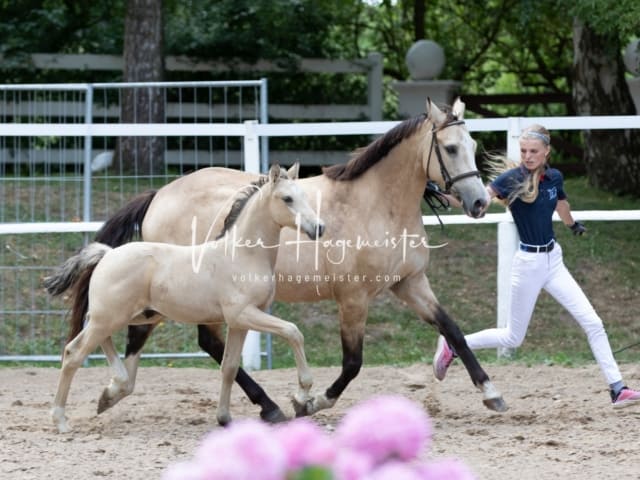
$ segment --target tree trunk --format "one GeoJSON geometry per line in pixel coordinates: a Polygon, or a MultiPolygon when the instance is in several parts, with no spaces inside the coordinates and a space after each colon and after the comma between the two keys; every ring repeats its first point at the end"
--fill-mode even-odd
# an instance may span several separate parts
{"type": "MultiPolygon", "coordinates": [[[[576,115],[590,116],[603,115],[636,115],[635,106],[625,79],[623,62],[621,57],[619,40],[615,37],[598,35],[587,25],[575,19],[573,28],[574,44],[573,99],[576,115]]],[[[640,195],[640,130],[588,130],[583,133],[585,142],[584,157],[589,183],[594,186],[618,194],[640,195]]]]}
{"type": "MultiPolygon", "coordinates": [[[[124,45],[124,69],[123,76],[125,82],[152,82],[163,81],[164,71],[162,0],[128,0],[125,22],[124,45]]],[[[164,172],[164,137],[121,137],[118,150],[122,163],[123,170],[130,174],[141,175],[156,175],[164,172]]],[[[163,89],[155,87],[125,88],[122,93],[121,122],[126,123],[163,123],[165,118],[163,89]]]]}
{"type": "Polygon", "coordinates": [[[414,36],[414,41],[421,40],[425,38],[425,27],[426,5],[426,0],[414,0],[413,20],[414,36]]]}

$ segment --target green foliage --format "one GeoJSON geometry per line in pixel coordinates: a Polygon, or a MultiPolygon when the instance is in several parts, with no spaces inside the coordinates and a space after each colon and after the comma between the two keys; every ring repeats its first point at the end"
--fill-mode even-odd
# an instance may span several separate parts
{"type": "Polygon", "coordinates": [[[630,38],[639,34],[640,30],[640,3],[635,0],[557,0],[558,9],[566,9],[594,28],[596,32],[602,35],[613,35],[618,37],[622,43],[628,42],[630,38]]]}
{"type": "Polygon", "coordinates": [[[213,2],[206,0],[187,0],[174,3],[172,11],[166,17],[166,46],[168,52],[193,56],[201,58],[234,59],[251,62],[261,59],[294,60],[299,57],[322,57],[330,53],[325,41],[330,26],[338,19],[340,2],[333,0],[224,0],[213,2]]]}

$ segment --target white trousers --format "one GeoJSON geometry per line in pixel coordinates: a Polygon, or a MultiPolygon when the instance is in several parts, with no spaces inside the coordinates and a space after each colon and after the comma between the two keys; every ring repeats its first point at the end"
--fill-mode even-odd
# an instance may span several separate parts
{"type": "Polygon", "coordinates": [[[554,250],[547,253],[531,253],[518,250],[514,257],[511,272],[511,303],[510,317],[506,328],[492,328],[465,336],[468,345],[472,350],[486,348],[514,348],[520,346],[524,339],[540,290],[544,289],[570,313],[586,333],[591,350],[608,384],[612,384],[622,379],[618,366],[614,358],[603,323],[584,293],[564,264],[560,245],[556,242],[554,250]]]}

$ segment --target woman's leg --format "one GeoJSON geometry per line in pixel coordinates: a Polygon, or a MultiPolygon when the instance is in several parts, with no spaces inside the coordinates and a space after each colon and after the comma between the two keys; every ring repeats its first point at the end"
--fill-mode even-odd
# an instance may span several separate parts
{"type": "Polygon", "coordinates": [[[506,328],[493,328],[484,330],[464,337],[471,350],[486,348],[514,348],[519,346],[525,337],[532,314],[540,291],[548,273],[544,254],[517,252],[513,259],[511,272],[510,311],[509,320],[506,328]]]}
{"type": "Polygon", "coordinates": [[[611,385],[621,381],[622,377],[613,355],[603,323],[581,288],[563,263],[561,249],[559,247],[552,252],[551,261],[552,274],[544,287],[574,318],[586,333],[591,350],[608,384],[611,385]]]}

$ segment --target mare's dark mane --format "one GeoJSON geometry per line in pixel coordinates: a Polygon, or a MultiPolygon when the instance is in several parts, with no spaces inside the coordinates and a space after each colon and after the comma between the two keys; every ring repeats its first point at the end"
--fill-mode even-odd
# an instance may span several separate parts
{"type": "MultiPolygon", "coordinates": [[[[427,118],[426,112],[408,119],[400,123],[365,147],[356,150],[352,153],[348,162],[343,164],[338,164],[323,168],[323,174],[329,178],[340,181],[349,181],[357,178],[382,159],[386,157],[392,149],[405,139],[413,135],[418,128],[422,125],[427,118]]],[[[450,122],[456,119],[450,111],[447,111],[447,119],[445,124],[450,122]]]]}
{"type": "Polygon", "coordinates": [[[216,238],[216,240],[222,238],[225,234],[234,225],[248,201],[260,188],[268,182],[269,177],[265,175],[259,177],[259,179],[253,182],[248,186],[244,188],[242,192],[238,194],[229,212],[225,218],[223,228],[220,234],[216,238]]]}

